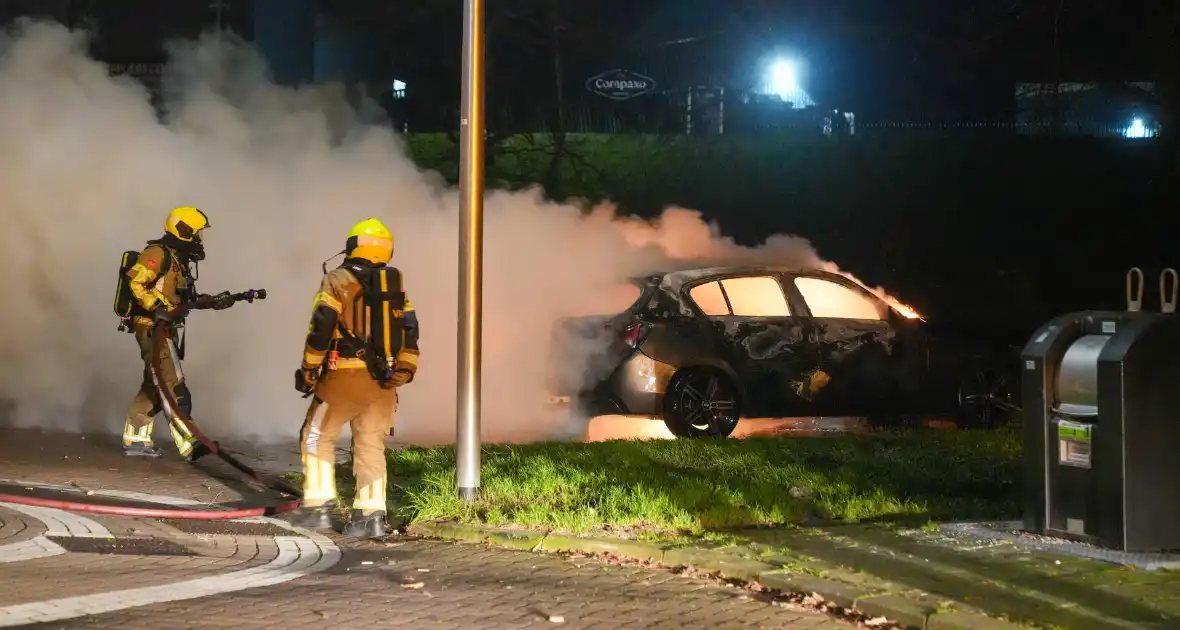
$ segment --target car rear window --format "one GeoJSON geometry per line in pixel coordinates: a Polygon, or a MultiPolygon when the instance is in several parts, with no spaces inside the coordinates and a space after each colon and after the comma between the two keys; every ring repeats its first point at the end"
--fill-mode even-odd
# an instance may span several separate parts
{"type": "Polygon", "coordinates": [[[729,315],[730,311],[718,282],[714,281],[694,287],[690,290],[690,297],[700,310],[707,316],[729,315]]]}
{"type": "Polygon", "coordinates": [[[725,279],[720,282],[729,301],[733,315],[752,317],[779,317],[790,316],[791,312],[781,286],[776,278],[764,276],[760,277],[746,277],[725,279]]]}
{"type": "Polygon", "coordinates": [[[777,279],[766,276],[728,278],[699,285],[690,289],[689,296],[702,312],[708,316],[781,317],[791,315],[785,295],[777,279]]]}

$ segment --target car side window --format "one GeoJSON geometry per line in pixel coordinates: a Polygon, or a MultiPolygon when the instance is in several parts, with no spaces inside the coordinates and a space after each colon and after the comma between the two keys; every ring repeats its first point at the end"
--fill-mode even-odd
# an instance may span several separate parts
{"type": "Polygon", "coordinates": [[[715,281],[695,286],[689,292],[690,298],[706,316],[730,315],[729,307],[723,294],[719,283],[715,281]]]}
{"type": "Polygon", "coordinates": [[[794,280],[795,285],[799,290],[813,317],[870,320],[885,320],[886,311],[884,304],[850,288],[829,280],[811,277],[799,277],[794,280]]]}
{"type": "Polygon", "coordinates": [[[733,315],[751,317],[784,317],[792,314],[781,286],[776,278],[765,276],[730,278],[720,281],[731,307],[733,315]]]}

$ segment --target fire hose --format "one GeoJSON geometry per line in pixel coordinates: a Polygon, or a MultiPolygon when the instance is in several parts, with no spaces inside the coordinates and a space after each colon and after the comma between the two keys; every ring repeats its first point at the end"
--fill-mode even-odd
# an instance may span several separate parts
{"type": "MultiPolygon", "coordinates": [[[[301,497],[302,491],[277,476],[260,473],[221,448],[217,442],[206,436],[180,406],[175,393],[165,386],[162,376],[161,356],[165,344],[172,344],[172,322],[161,319],[155,322],[152,331],[152,350],[149,363],[149,370],[163,409],[173,420],[178,422],[210,452],[237,470],[266,487],[294,497],[301,497]]],[[[0,502],[34,506],[76,512],[134,517],[162,519],[228,520],[271,515],[294,510],[301,504],[298,499],[283,502],[270,506],[231,510],[161,509],[115,506],[81,502],[48,499],[0,493],[0,502]]],[[[191,310],[210,309],[219,299],[232,298],[234,303],[266,299],[266,289],[251,290],[239,293],[205,296],[183,304],[171,313],[173,321],[179,321],[191,310]]],[[[176,351],[173,346],[172,353],[174,357],[176,351]]]]}

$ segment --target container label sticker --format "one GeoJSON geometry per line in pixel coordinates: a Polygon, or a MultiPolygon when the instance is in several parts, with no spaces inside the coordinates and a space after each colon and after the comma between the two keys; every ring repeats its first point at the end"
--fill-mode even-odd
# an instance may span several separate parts
{"type": "Polygon", "coordinates": [[[1035,370],[1036,368],[1036,363],[1035,361],[1030,359],[1025,361],[1025,369],[1028,370],[1035,370]]]}
{"type": "Polygon", "coordinates": [[[1090,469],[1091,467],[1092,436],[1094,425],[1070,422],[1065,420],[1058,420],[1059,458],[1059,465],[1090,469]]]}
{"type": "Polygon", "coordinates": [[[1116,321],[1103,321],[1101,325],[1101,329],[1103,334],[1114,334],[1116,331],[1116,321]]]}

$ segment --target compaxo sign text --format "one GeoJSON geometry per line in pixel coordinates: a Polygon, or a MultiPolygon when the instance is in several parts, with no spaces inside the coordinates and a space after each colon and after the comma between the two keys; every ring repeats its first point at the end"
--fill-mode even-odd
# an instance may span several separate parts
{"type": "Polygon", "coordinates": [[[586,88],[593,93],[617,101],[628,100],[649,93],[655,89],[656,83],[653,79],[644,75],[623,69],[614,69],[592,77],[586,81],[586,88]]]}

